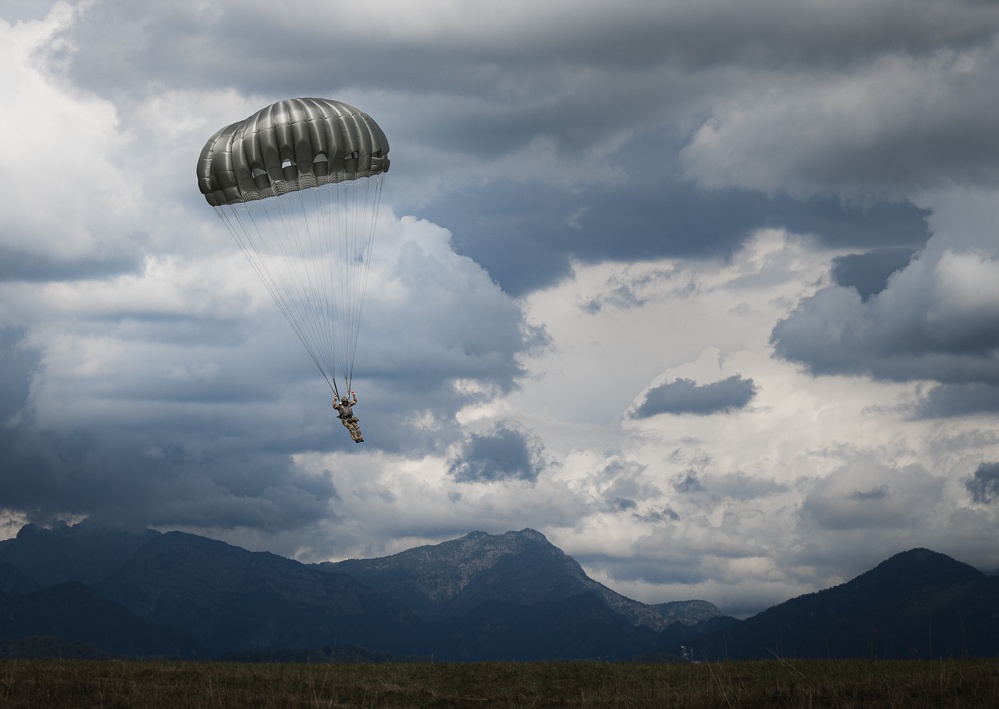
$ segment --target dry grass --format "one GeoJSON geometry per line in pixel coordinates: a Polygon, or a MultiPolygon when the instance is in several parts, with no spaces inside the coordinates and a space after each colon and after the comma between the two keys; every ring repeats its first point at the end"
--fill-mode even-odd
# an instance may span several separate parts
{"type": "Polygon", "coordinates": [[[699,664],[559,663],[279,664],[66,660],[0,660],[0,707],[97,708],[127,707],[146,708],[212,707],[219,709],[254,707],[651,707],[662,708],[767,707],[896,707],[904,709],[999,706],[999,660],[921,661],[772,661],[699,664]]]}

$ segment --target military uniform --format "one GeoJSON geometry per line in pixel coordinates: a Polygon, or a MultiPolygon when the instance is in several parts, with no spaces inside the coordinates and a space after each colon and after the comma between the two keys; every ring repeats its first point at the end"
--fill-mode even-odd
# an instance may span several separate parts
{"type": "Polygon", "coordinates": [[[357,399],[356,395],[353,391],[351,392],[352,402],[347,398],[339,399],[335,399],[332,407],[338,411],[338,415],[344,425],[348,430],[354,442],[359,443],[364,441],[359,425],[359,419],[352,413],[352,406],[357,404],[357,399]]]}

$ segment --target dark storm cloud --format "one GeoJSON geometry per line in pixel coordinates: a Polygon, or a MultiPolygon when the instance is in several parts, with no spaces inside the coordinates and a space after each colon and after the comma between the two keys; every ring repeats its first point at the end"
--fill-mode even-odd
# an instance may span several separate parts
{"type": "Polygon", "coordinates": [[[471,483],[516,480],[534,483],[547,466],[540,441],[530,434],[505,424],[501,424],[488,434],[472,434],[463,444],[460,451],[449,463],[449,472],[457,482],[471,483]]]}
{"type": "Polygon", "coordinates": [[[977,468],[972,477],[965,480],[965,485],[973,501],[980,504],[991,504],[999,502],[999,463],[983,463],[977,468]]]}
{"type": "MultiPolygon", "coordinates": [[[[173,272],[118,291],[114,284],[71,283],[50,289],[48,319],[27,329],[0,331],[0,366],[5,375],[0,390],[0,504],[42,524],[72,515],[119,522],[225,530],[252,529],[274,534],[317,524],[337,514],[339,497],[328,475],[310,476],[291,457],[302,452],[337,452],[339,465],[351,466],[349,453],[359,452],[333,416],[328,390],[290,328],[268,300],[254,308],[246,273],[232,273],[232,284],[209,273],[207,282],[173,281],[173,272]],[[21,343],[26,333],[48,346],[35,353],[21,343]]],[[[364,330],[355,381],[366,451],[440,453],[464,437],[454,414],[464,406],[513,389],[522,371],[519,357],[546,345],[545,329],[525,323],[522,311],[472,260],[454,255],[445,229],[411,219],[402,224],[390,219],[381,247],[386,255],[378,270],[383,288],[371,288],[366,301],[364,330]],[[456,381],[472,382],[475,386],[457,387],[456,381]]],[[[535,478],[542,464],[538,456],[513,476],[535,478]]],[[[33,284],[12,284],[9,291],[30,302],[33,284]]]]}
{"type": "Polygon", "coordinates": [[[999,413],[999,386],[983,384],[945,384],[932,387],[915,406],[914,415],[918,418],[943,418],[964,416],[987,413],[999,413]]]}
{"type": "Polygon", "coordinates": [[[23,408],[28,397],[32,372],[38,365],[41,356],[38,352],[27,347],[23,341],[24,329],[4,328],[0,327],[0,380],[0,422],[5,421],[23,408]]]}
{"type": "Polygon", "coordinates": [[[221,386],[219,381],[184,381],[149,375],[148,362],[114,370],[112,382],[100,379],[68,382],[56,393],[55,408],[83,408],[83,414],[67,427],[36,422],[32,398],[49,394],[31,388],[32,376],[44,372],[38,353],[24,345],[20,330],[0,330],[0,421],[0,499],[5,508],[19,510],[35,523],[46,524],[80,514],[111,523],[183,525],[219,529],[250,527],[276,532],[303,527],[327,517],[337,494],[329,478],[307,476],[292,463],[289,453],[320,447],[332,425],[303,425],[268,406],[281,383],[250,355],[226,372],[233,386],[221,386]],[[255,392],[261,405],[247,418],[222,413],[233,403],[246,401],[255,392]],[[243,366],[256,371],[256,379],[240,371],[243,366]]]}
{"type": "Polygon", "coordinates": [[[470,6],[421,7],[418,24],[401,11],[391,18],[374,6],[370,11],[334,1],[323,6],[278,6],[185,2],[154,6],[134,0],[89,8],[74,30],[74,39],[85,46],[90,67],[119,72],[106,75],[117,80],[150,75],[160,82],[200,71],[204,80],[227,86],[253,79],[262,83],[303,75],[312,85],[328,75],[328,65],[315,58],[337,59],[368,83],[398,74],[398,85],[478,86],[505,83],[497,65],[506,62],[523,67],[549,64],[643,68],[670,62],[692,69],[731,63],[829,66],[889,52],[924,54],[944,45],[960,47],[988,41],[999,24],[999,11],[991,4],[966,0],[944,4],[930,0],[890,0],[837,6],[818,3],[807,5],[774,3],[747,5],[741,1],[708,5],[623,3],[612,6],[590,3],[572,4],[575,13],[558,4],[531,7],[531,12],[507,12],[490,23],[473,22],[478,14],[470,6]]]}
{"type": "MultiPolygon", "coordinates": [[[[643,142],[647,131],[684,140],[728,96],[793,75],[816,86],[815,73],[850,72],[886,57],[918,60],[941,53],[987,49],[999,24],[999,9],[977,2],[938,3],[931,0],[883,0],[842,8],[829,4],[768,3],[763,7],[734,2],[702,6],[637,3],[576,5],[570,13],[557,4],[504,13],[490,22],[470,6],[427,7],[390,20],[376,7],[347,9],[336,3],[306,9],[185,2],[155,5],[135,0],[82,6],[66,32],[59,59],[76,82],[103,95],[121,96],[123,105],[154,88],[231,89],[273,98],[312,93],[368,95],[401,155],[435,155],[431,163],[418,158],[421,176],[445,176],[465,164],[523,155],[541,138],[554,141],[558,164],[590,156],[596,173],[608,167],[633,171],[667,157],[643,142]],[[638,146],[639,161],[625,159],[613,145],[638,146]]],[[[797,171],[826,170],[818,178],[834,194],[867,171],[906,175],[943,175],[993,180],[999,142],[987,118],[994,113],[994,92],[979,91],[980,75],[973,71],[952,78],[949,101],[923,105],[904,143],[892,132],[860,151],[844,151],[839,144],[817,147],[826,160],[800,159],[798,147],[781,151],[797,171]]],[[[882,121],[891,131],[910,117],[882,121]]],[[[977,63],[992,61],[987,50],[977,63]]]]}
{"type": "Polygon", "coordinates": [[[645,399],[631,415],[635,418],[647,418],[661,414],[680,414],[709,415],[717,413],[725,413],[744,408],[755,397],[756,389],[752,379],[745,379],[739,376],[733,376],[726,379],[711,383],[700,385],[689,379],[680,379],[660,385],[648,391],[645,399]]]}
{"type": "Polygon", "coordinates": [[[493,184],[484,199],[477,190],[459,190],[422,209],[428,217],[452,230],[456,249],[481,263],[509,294],[518,295],[554,284],[572,273],[572,260],[589,263],[667,258],[725,257],[733,252],[758,228],[783,228],[795,233],[810,234],[837,248],[919,248],[928,240],[925,212],[907,203],[870,205],[860,208],[823,196],[799,201],[783,195],[771,196],[746,190],[703,190],[681,179],[669,156],[679,147],[659,142],[653,152],[664,159],[648,160],[648,141],[636,141],[636,145],[624,148],[619,159],[629,166],[629,177],[621,183],[567,191],[552,184],[530,185],[505,182],[493,184]]]}
{"type": "MultiPolygon", "coordinates": [[[[738,3],[727,9],[742,20],[718,24],[715,9],[635,6],[615,13],[595,5],[553,25],[506,22],[484,34],[474,25],[458,33],[460,17],[448,16],[409,32],[376,22],[347,27],[331,42],[325,22],[296,22],[295,12],[270,15],[263,7],[247,13],[241,6],[125,2],[87,6],[67,31],[75,48],[67,63],[74,80],[103,94],[144,92],[150,86],[241,87],[267,96],[352,92],[362,86],[393,144],[395,180],[443,180],[448,186],[430,203],[400,204],[453,229],[456,249],[480,262],[508,293],[518,295],[555,283],[571,273],[571,262],[729,254],[756,228],[773,227],[814,234],[831,245],[921,247],[927,236],[918,210],[904,203],[853,209],[826,197],[804,202],[747,191],[702,191],[685,181],[675,159],[687,136],[670,122],[685,122],[684,112],[703,113],[712,82],[689,82],[677,78],[713,67],[758,65],[763,72],[775,62],[804,67],[838,61],[846,65],[893,50],[921,54],[944,42],[958,46],[984,41],[999,22],[999,12],[968,2],[943,14],[930,2],[885,25],[897,3],[886,2],[841,13],[813,7],[787,14],[779,4],[748,12],[738,3]],[[555,145],[550,177],[542,161],[528,164],[516,183],[499,178],[463,180],[452,172],[503,159],[525,160],[537,138],[555,145]],[[659,76],[665,90],[649,92],[649,78],[659,76]],[[819,33],[800,15],[820,21],[819,33]]],[[[334,18],[339,11],[333,5],[318,16],[334,18]]]]}
{"type": "Polygon", "coordinates": [[[856,288],[863,301],[884,290],[890,276],[905,267],[910,261],[916,250],[909,248],[887,248],[873,250],[861,253],[837,257],[833,260],[832,276],[838,285],[856,288]]]}
{"type": "MultiPolygon", "coordinates": [[[[863,302],[855,288],[829,287],[802,301],[797,309],[773,328],[770,339],[777,357],[802,364],[811,374],[865,375],[888,381],[930,380],[943,384],[970,386],[965,391],[971,398],[963,405],[967,411],[975,408],[980,389],[970,385],[999,386],[999,304],[993,294],[999,262],[990,257],[991,249],[975,248],[948,249],[940,253],[918,255],[904,270],[897,272],[886,289],[863,302]]],[[[961,409],[955,399],[958,389],[934,391],[923,405],[924,415],[961,409]]]]}
{"type": "MultiPolygon", "coordinates": [[[[309,477],[290,458],[301,451],[353,451],[350,440],[333,417],[329,394],[291,331],[277,313],[234,321],[142,311],[135,304],[124,301],[52,329],[81,343],[115,342],[105,355],[113,358],[86,377],[66,379],[59,361],[45,360],[22,343],[23,330],[0,331],[0,420],[0,501],[40,524],[81,514],[111,522],[224,529],[251,528],[273,533],[305,527],[335,515],[338,497],[328,477],[309,477]],[[37,421],[35,411],[55,413],[37,421]]],[[[370,304],[370,330],[363,359],[367,379],[354,380],[361,399],[358,409],[368,442],[365,447],[393,451],[436,451],[461,436],[454,412],[491,391],[456,392],[453,383],[455,376],[480,377],[482,384],[508,388],[519,370],[512,354],[544,340],[544,333],[520,324],[521,314],[469,260],[422,271],[429,254],[411,253],[404,263],[412,272],[395,281],[421,294],[420,304],[403,312],[383,311],[376,294],[370,304]],[[430,431],[413,423],[424,412],[438,421],[430,431]],[[451,316],[438,317],[451,302],[456,307],[451,316]],[[395,369],[387,358],[398,357],[395,369]]],[[[67,353],[65,367],[89,367],[89,355],[67,353]]]]}
{"type": "MultiPolygon", "coordinates": [[[[289,453],[316,445],[307,433],[291,431],[262,407],[257,421],[240,423],[207,402],[185,406],[184,413],[166,405],[158,405],[154,423],[149,422],[149,406],[133,406],[132,420],[107,421],[103,410],[94,414],[95,421],[79,420],[72,428],[55,430],[39,425],[32,416],[25,391],[9,392],[5,383],[2,410],[7,423],[0,428],[0,498],[6,508],[19,510],[35,523],[48,524],[54,520],[83,515],[111,523],[185,525],[221,529],[247,526],[276,532],[308,525],[329,515],[328,503],[336,496],[329,479],[304,476],[292,463],[289,453]],[[269,423],[271,434],[259,430],[269,423]],[[15,418],[7,418],[13,407],[15,418]]],[[[68,406],[80,407],[68,391],[64,403],[68,406]]],[[[91,399],[102,409],[111,402],[91,399]]]]}
{"type": "Polygon", "coordinates": [[[32,521],[43,524],[72,515],[83,515],[111,523],[166,524],[221,529],[251,527],[274,532],[304,527],[329,515],[329,503],[338,496],[329,478],[308,476],[294,467],[287,453],[244,432],[243,437],[221,438],[222,432],[208,417],[199,422],[201,430],[160,434],[155,431],[108,431],[42,432],[25,420],[0,428],[0,457],[4,462],[4,471],[0,478],[0,498],[7,509],[19,509],[32,521]]]}

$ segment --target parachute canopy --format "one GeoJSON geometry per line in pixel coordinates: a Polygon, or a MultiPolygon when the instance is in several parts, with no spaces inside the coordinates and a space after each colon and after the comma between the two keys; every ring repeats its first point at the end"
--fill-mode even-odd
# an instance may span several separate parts
{"type": "Polygon", "coordinates": [[[389,167],[388,142],[380,127],[369,116],[348,104],[320,97],[282,100],[216,132],[202,149],[197,168],[199,189],[209,204],[213,206],[253,266],[334,392],[338,393],[337,377],[349,392],[383,177],[389,167]]]}
{"type": "Polygon", "coordinates": [[[388,142],[380,127],[366,114],[347,104],[329,99],[301,98],[280,101],[259,111],[246,119],[223,128],[210,138],[202,150],[198,165],[199,188],[210,205],[215,206],[259,199],[295,190],[380,174],[389,170],[388,142]]]}

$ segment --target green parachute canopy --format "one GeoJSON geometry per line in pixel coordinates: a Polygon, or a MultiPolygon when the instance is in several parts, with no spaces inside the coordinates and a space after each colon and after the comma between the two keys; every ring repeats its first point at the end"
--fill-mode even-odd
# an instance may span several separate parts
{"type": "Polygon", "coordinates": [[[203,147],[197,166],[199,190],[222,219],[334,392],[339,393],[338,379],[350,391],[365,290],[371,258],[383,179],[389,167],[388,142],[381,129],[367,114],[347,104],[330,99],[300,98],[280,101],[216,132],[203,147]]]}

